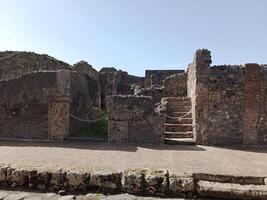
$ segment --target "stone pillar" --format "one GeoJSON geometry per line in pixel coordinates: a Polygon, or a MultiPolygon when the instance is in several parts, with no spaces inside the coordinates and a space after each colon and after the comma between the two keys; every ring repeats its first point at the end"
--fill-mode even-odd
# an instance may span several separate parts
{"type": "Polygon", "coordinates": [[[257,144],[258,142],[257,131],[257,127],[259,112],[259,108],[260,86],[260,66],[257,64],[246,64],[245,67],[245,73],[244,94],[244,105],[243,126],[243,144],[257,144]]]}
{"type": "Polygon", "coordinates": [[[69,130],[70,122],[69,124],[70,104],[70,72],[68,71],[62,70],[57,72],[57,94],[53,102],[50,103],[48,107],[48,115],[49,131],[48,129],[50,139],[61,140],[63,140],[69,134],[69,130]]]}
{"type": "Polygon", "coordinates": [[[208,101],[208,75],[209,69],[211,62],[211,57],[210,52],[206,49],[201,50],[197,50],[195,54],[193,63],[189,65],[188,74],[188,94],[191,98],[192,104],[192,114],[193,120],[194,136],[197,144],[207,144],[207,129],[208,107],[207,103],[208,101]]]}

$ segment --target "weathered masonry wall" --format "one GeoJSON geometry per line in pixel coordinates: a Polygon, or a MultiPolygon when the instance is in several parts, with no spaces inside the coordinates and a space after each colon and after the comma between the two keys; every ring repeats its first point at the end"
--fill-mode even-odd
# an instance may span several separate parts
{"type": "Polygon", "coordinates": [[[161,102],[162,98],[166,97],[170,97],[187,96],[187,73],[180,73],[178,74],[174,74],[166,78],[163,82],[163,86],[153,86],[149,88],[144,88],[140,89],[137,93],[137,95],[151,96],[153,100],[154,103],[158,103],[161,102]]]}
{"type": "Polygon", "coordinates": [[[0,102],[0,138],[25,138],[27,139],[31,138],[36,139],[48,139],[48,108],[49,104],[53,102],[56,92],[56,85],[57,87],[56,78],[56,73],[53,72],[43,73],[40,72],[26,75],[18,78],[7,81],[0,81],[0,91],[1,95],[0,102]],[[35,131],[38,130],[38,133],[35,131]]]}
{"type": "Polygon", "coordinates": [[[145,87],[148,88],[153,86],[154,85],[161,86],[163,85],[163,81],[168,77],[174,74],[184,73],[184,70],[146,70],[145,73],[145,87]]]}
{"type": "MultiPolygon", "coordinates": [[[[73,87],[82,80],[78,73],[64,70],[58,71],[41,71],[35,72],[6,81],[0,81],[0,91],[1,95],[0,104],[0,138],[31,139],[51,139],[62,140],[69,134],[70,124],[70,110],[75,111],[79,109],[79,105],[73,103],[76,95],[82,93],[82,87],[77,88],[73,87]]],[[[83,90],[87,91],[87,87],[83,90]]]]}
{"type": "Polygon", "coordinates": [[[84,61],[80,61],[73,66],[73,69],[84,75],[85,75],[87,82],[88,90],[88,94],[89,100],[94,107],[101,107],[101,95],[100,80],[99,73],[90,65],[86,62],[84,61]]]}
{"type": "Polygon", "coordinates": [[[217,66],[209,68],[208,87],[208,119],[207,117],[208,128],[207,132],[209,133],[207,140],[208,143],[221,145],[226,144],[242,144],[243,123],[244,101],[244,68],[239,66],[217,66]]]}
{"type": "Polygon", "coordinates": [[[0,100],[0,110],[1,108],[0,117],[0,137],[3,138],[30,139],[60,139],[66,134],[68,127],[68,107],[69,103],[68,88],[69,83],[66,76],[67,76],[68,71],[59,71],[58,73],[54,72],[38,72],[29,74],[18,78],[0,82],[0,89],[2,96],[0,100]]]}
{"type": "Polygon", "coordinates": [[[116,94],[129,95],[134,94],[134,88],[135,86],[144,87],[144,78],[130,75],[126,72],[124,72],[120,70],[119,71],[114,68],[104,68],[100,70],[99,74],[100,78],[101,90],[101,102],[103,107],[106,107],[106,97],[110,95],[118,95],[116,94]]]}
{"type": "Polygon", "coordinates": [[[267,65],[263,66],[260,66],[260,74],[259,72],[260,80],[259,78],[260,84],[260,95],[255,97],[257,98],[257,101],[256,101],[259,106],[258,110],[257,108],[258,113],[256,122],[257,124],[257,130],[258,142],[261,144],[267,144],[267,101],[267,65]]]}
{"type": "Polygon", "coordinates": [[[206,135],[207,133],[207,129],[208,107],[208,89],[207,85],[208,81],[207,77],[208,75],[208,70],[211,63],[211,58],[209,50],[198,50],[195,54],[194,59],[192,64],[189,64],[187,74],[188,75],[187,82],[187,88],[188,86],[187,92],[189,97],[191,97],[192,105],[192,114],[193,122],[194,138],[198,144],[203,144],[207,139],[206,135]]]}
{"type": "MultiPolygon", "coordinates": [[[[225,199],[249,199],[266,200],[267,196],[266,191],[266,177],[262,176],[257,177],[249,176],[238,176],[197,173],[183,175],[175,174],[168,170],[161,170],[141,168],[142,169],[131,169],[116,171],[98,171],[74,169],[59,169],[27,168],[16,168],[9,166],[2,165],[0,168],[1,179],[0,180],[0,186],[6,188],[17,188],[21,189],[57,192],[60,190],[77,193],[94,192],[106,194],[128,193],[143,196],[152,196],[188,199],[201,199],[205,198],[210,199],[218,199],[218,197],[225,199]]],[[[88,198],[76,198],[79,199],[101,199],[103,196],[91,196],[88,198]]],[[[132,197],[128,198],[123,195],[123,199],[134,199],[132,197]]],[[[46,199],[59,199],[54,196],[46,199]]],[[[70,197],[61,197],[61,199],[70,199],[70,197]]],[[[9,197],[5,199],[21,199],[9,197]]],[[[113,199],[122,199],[116,197],[113,199]]],[[[34,198],[26,198],[29,199],[36,199],[34,198]]]]}
{"type": "Polygon", "coordinates": [[[193,122],[196,141],[198,144],[217,145],[250,144],[267,144],[266,103],[266,89],[267,85],[266,72],[266,67],[255,64],[247,64],[243,66],[226,66],[228,65],[210,67],[211,59],[209,50],[198,50],[195,55],[194,62],[189,66],[188,73],[188,94],[191,98],[192,102],[193,122]]]}
{"type": "Polygon", "coordinates": [[[164,142],[165,121],[165,117],[157,114],[154,110],[154,104],[152,98],[143,96],[142,97],[134,96],[127,96],[118,95],[107,97],[107,109],[109,118],[108,131],[108,141],[112,143],[162,143],[164,142]]]}
{"type": "Polygon", "coordinates": [[[70,107],[70,91],[71,75],[70,71],[62,71],[62,70],[56,72],[56,93],[53,101],[49,102],[48,107],[48,125],[49,123],[48,132],[48,139],[61,140],[62,140],[69,134],[69,130],[70,124],[69,125],[70,107]]]}
{"type": "Polygon", "coordinates": [[[187,96],[187,73],[179,73],[170,76],[165,79],[163,83],[163,92],[165,97],[174,97],[183,96],[187,96]]]}
{"type": "Polygon", "coordinates": [[[0,80],[6,79],[4,80],[6,80],[15,78],[22,75],[27,74],[34,71],[45,70],[54,70],[52,71],[61,70],[71,70],[71,66],[66,63],[63,62],[51,57],[47,55],[42,55],[30,52],[29,52],[4,51],[6,52],[0,52],[0,80]]]}

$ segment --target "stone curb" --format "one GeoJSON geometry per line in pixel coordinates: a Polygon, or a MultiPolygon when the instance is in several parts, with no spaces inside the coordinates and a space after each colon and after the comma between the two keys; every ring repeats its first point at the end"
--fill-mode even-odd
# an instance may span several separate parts
{"type": "MultiPolygon", "coordinates": [[[[0,166],[0,187],[26,187],[32,189],[36,189],[50,191],[57,191],[62,190],[74,192],[101,192],[105,194],[128,193],[136,195],[146,195],[153,196],[174,197],[191,198],[200,196],[209,197],[210,193],[212,198],[216,192],[213,187],[209,193],[210,186],[216,183],[222,183],[226,185],[236,184],[236,187],[251,188],[246,185],[260,186],[259,189],[267,190],[266,177],[240,177],[221,175],[201,174],[201,173],[185,176],[180,176],[173,174],[171,174],[166,170],[135,169],[131,169],[119,172],[112,171],[108,172],[98,171],[88,171],[84,172],[77,170],[71,170],[57,169],[53,170],[35,169],[13,168],[9,166],[0,166]],[[203,180],[206,184],[203,184],[203,180]]],[[[230,194],[228,190],[226,198],[230,197],[232,192],[238,191],[236,190],[230,190],[230,194]]],[[[220,195],[223,197],[223,191],[220,191],[220,195]]],[[[255,196],[261,194],[260,190],[255,196]]],[[[260,200],[264,198],[256,198],[260,200]]]]}

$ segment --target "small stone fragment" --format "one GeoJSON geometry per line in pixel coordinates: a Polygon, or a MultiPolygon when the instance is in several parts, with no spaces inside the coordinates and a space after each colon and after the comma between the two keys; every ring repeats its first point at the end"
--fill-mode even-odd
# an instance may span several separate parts
{"type": "Polygon", "coordinates": [[[5,199],[8,195],[8,194],[4,192],[0,192],[0,200],[1,200],[5,199]]]}
{"type": "Polygon", "coordinates": [[[43,195],[43,197],[44,199],[54,197],[58,195],[55,193],[47,193],[43,195]]]}
{"type": "Polygon", "coordinates": [[[58,194],[62,196],[65,195],[66,195],[66,191],[64,190],[60,190],[59,189],[58,194]]]}
{"type": "Polygon", "coordinates": [[[72,200],[77,198],[73,195],[68,195],[58,198],[58,200],[72,200]]]}
{"type": "Polygon", "coordinates": [[[30,195],[27,194],[25,193],[22,194],[12,194],[7,196],[4,200],[23,200],[30,195]]]}

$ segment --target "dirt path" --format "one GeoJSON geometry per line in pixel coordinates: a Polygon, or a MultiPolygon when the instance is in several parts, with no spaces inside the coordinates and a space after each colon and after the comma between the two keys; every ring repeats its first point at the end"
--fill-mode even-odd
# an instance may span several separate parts
{"type": "Polygon", "coordinates": [[[101,170],[105,171],[114,170],[122,170],[130,168],[168,169],[171,173],[182,174],[190,174],[194,172],[202,172],[220,174],[251,176],[267,176],[267,147],[257,147],[246,149],[239,148],[192,146],[180,146],[160,145],[156,146],[150,145],[139,146],[133,145],[111,145],[106,143],[86,142],[64,142],[60,143],[42,142],[20,142],[0,141],[0,164],[10,164],[15,167],[34,167],[57,168],[76,168],[90,170],[101,170]]]}

